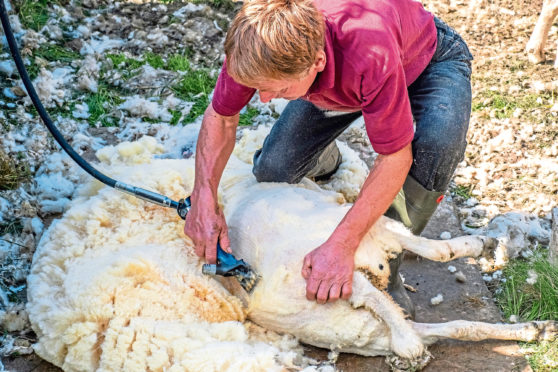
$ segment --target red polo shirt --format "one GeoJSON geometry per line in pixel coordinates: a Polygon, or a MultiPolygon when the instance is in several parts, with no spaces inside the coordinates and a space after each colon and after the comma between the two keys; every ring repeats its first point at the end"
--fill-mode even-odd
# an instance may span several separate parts
{"type": "MultiPolygon", "coordinates": [[[[427,66],[436,49],[437,33],[432,14],[428,13],[419,2],[412,0],[353,0],[347,1],[315,0],[316,7],[324,14],[326,27],[325,40],[326,65],[303,98],[322,108],[347,112],[362,111],[368,135],[375,151],[381,154],[391,154],[411,143],[414,135],[412,117],[407,88],[427,66]]],[[[228,74],[224,63],[215,88],[212,104],[216,112],[224,116],[236,115],[249,101],[256,90],[236,83],[228,74]]]]}

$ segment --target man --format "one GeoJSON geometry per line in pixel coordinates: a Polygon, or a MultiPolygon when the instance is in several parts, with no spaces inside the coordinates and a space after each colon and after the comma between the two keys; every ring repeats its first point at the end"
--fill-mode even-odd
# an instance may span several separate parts
{"type": "MultiPolygon", "coordinates": [[[[257,90],[263,103],[279,97],[291,100],[254,157],[253,173],[259,182],[298,182],[304,177],[327,177],[336,171],[341,160],[334,139],[353,121],[363,114],[371,144],[379,155],[356,201],[327,241],[306,256],[302,265],[302,274],[307,282],[307,298],[321,303],[350,298],[355,251],[364,235],[382,214],[401,220],[417,235],[421,232],[442,198],[457,165],[463,157],[471,107],[470,66],[471,55],[462,39],[453,30],[424,10],[420,3],[412,0],[351,0],[347,1],[307,0],[254,0],[246,2],[232,23],[225,41],[226,59],[216,85],[212,103],[206,110],[197,146],[195,186],[192,195],[192,208],[187,218],[184,232],[193,240],[197,255],[215,263],[217,240],[225,251],[231,252],[225,219],[217,203],[217,189],[221,175],[234,146],[239,113],[257,90]]],[[[390,264],[391,273],[389,291],[397,302],[412,316],[414,310],[398,274],[400,258],[390,264]]]]}

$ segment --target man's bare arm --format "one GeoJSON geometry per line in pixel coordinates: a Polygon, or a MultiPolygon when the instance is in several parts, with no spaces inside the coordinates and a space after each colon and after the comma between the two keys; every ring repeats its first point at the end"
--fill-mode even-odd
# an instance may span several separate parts
{"type": "Polygon", "coordinates": [[[327,241],[304,257],[302,273],[307,282],[307,298],[322,303],[329,301],[334,301],[339,298],[348,299],[352,292],[352,283],[354,264],[354,254],[363,237],[388,208],[403,185],[412,163],[412,155],[411,144],[394,154],[378,156],[370,173],[366,180],[356,201],[327,241]]]}
{"type": "Polygon", "coordinates": [[[239,120],[239,114],[228,117],[219,115],[210,104],[205,112],[197,143],[195,166],[195,178],[194,187],[191,197],[192,207],[186,218],[184,231],[193,241],[196,254],[210,263],[216,263],[216,247],[218,240],[224,250],[230,252],[230,242],[228,236],[226,223],[223,214],[218,205],[217,190],[223,171],[235,145],[236,131],[239,120]]]}
{"type": "Polygon", "coordinates": [[[402,187],[413,161],[411,144],[393,154],[387,155],[379,155],[375,161],[374,165],[361,190],[357,199],[352,207],[340,223],[332,235],[336,241],[344,241],[356,249],[364,236],[372,226],[385,212],[389,207],[402,187]]]}

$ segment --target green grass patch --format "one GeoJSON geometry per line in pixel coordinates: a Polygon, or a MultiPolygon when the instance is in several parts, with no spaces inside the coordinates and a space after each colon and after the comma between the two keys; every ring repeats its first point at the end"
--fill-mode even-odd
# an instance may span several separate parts
{"type": "Polygon", "coordinates": [[[14,0],[13,4],[16,11],[24,28],[30,28],[38,32],[47,22],[49,18],[49,11],[48,6],[51,4],[65,4],[69,1],[59,0],[14,0]]]}
{"type": "MultiPolygon", "coordinates": [[[[545,320],[558,320],[558,267],[552,266],[548,260],[548,252],[538,249],[533,257],[526,259],[517,259],[509,263],[502,274],[506,281],[501,283],[502,292],[496,295],[496,301],[507,320],[512,315],[517,315],[520,321],[545,320]],[[528,278],[537,278],[532,284],[526,282],[528,278]]],[[[550,342],[521,343],[521,347],[533,371],[540,372],[558,371],[558,339],[550,342]]]]}
{"type": "Polygon", "coordinates": [[[186,73],[177,84],[171,87],[172,90],[178,98],[195,103],[189,113],[184,120],[184,123],[188,123],[194,121],[198,116],[202,115],[209,104],[209,95],[216,83],[216,78],[211,77],[208,70],[202,69],[198,70],[191,70],[186,73]]]}
{"type": "Polygon", "coordinates": [[[3,236],[7,234],[18,235],[22,233],[23,231],[23,225],[20,219],[10,219],[12,220],[7,220],[0,223],[0,236],[3,236]]]}
{"type": "Polygon", "coordinates": [[[254,117],[258,115],[259,111],[256,109],[252,107],[248,107],[245,113],[241,114],[239,120],[239,125],[242,126],[249,126],[253,125],[253,121],[254,117]]]}
{"type": "Polygon", "coordinates": [[[123,52],[118,54],[107,54],[107,58],[111,60],[115,68],[122,71],[125,79],[127,79],[133,76],[135,71],[146,63],[144,60],[134,59],[136,58],[127,57],[123,52]]]}
{"type": "Polygon", "coordinates": [[[235,8],[235,2],[234,2],[230,0],[191,0],[187,1],[181,0],[160,0],[160,2],[165,4],[176,3],[181,3],[190,2],[196,4],[206,4],[212,7],[224,10],[231,10],[235,8]]]}
{"type": "Polygon", "coordinates": [[[70,63],[77,59],[81,59],[80,54],[68,48],[55,44],[48,44],[46,43],[41,45],[38,49],[33,52],[34,57],[39,57],[51,62],[57,61],[66,63],[70,63]]]}
{"type": "Polygon", "coordinates": [[[539,108],[549,108],[543,103],[537,103],[538,98],[542,98],[544,102],[552,98],[549,94],[527,94],[520,96],[514,96],[508,95],[492,90],[488,90],[480,93],[475,99],[472,106],[472,111],[490,110],[494,110],[495,118],[500,119],[511,118],[515,110],[519,108],[527,112],[539,108]]]}
{"type": "Polygon", "coordinates": [[[145,55],[140,58],[132,58],[123,53],[113,54],[107,54],[107,58],[111,60],[115,68],[116,68],[124,72],[124,77],[129,78],[134,75],[134,71],[146,64],[148,64],[152,67],[158,69],[165,69],[173,71],[188,71],[190,68],[190,63],[187,54],[184,55],[174,54],[170,56],[166,60],[160,55],[148,51],[145,55]]]}
{"type": "Polygon", "coordinates": [[[187,55],[182,55],[174,54],[168,58],[167,64],[167,68],[172,71],[188,71],[190,68],[190,63],[188,58],[187,55]]]}
{"type": "Polygon", "coordinates": [[[457,185],[457,186],[451,189],[451,192],[465,199],[468,199],[472,197],[472,191],[474,187],[471,185],[467,186],[463,185],[457,185]]]}
{"type": "Polygon", "coordinates": [[[11,158],[0,149],[0,191],[17,189],[21,183],[30,179],[31,173],[27,164],[20,159],[15,159],[11,158]]]}
{"type": "Polygon", "coordinates": [[[75,60],[82,59],[80,54],[68,48],[55,44],[50,44],[44,43],[37,49],[33,51],[32,59],[30,59],[31,63],[29,65],[25,65],[30,78],[34,79],[38,76],[40,69],[39,65],[36,62],[36,58],[40,58],[48,62],[56,62],[56,61],[68,64],[75,60]]]}
{"type": "Polygon", "coordinates": [[[116,124],[115,119],[110,114],[113,107],[124,102],[124,100],[115,92],[109,89],[105,86],[99,86],[98,92],[89,96],[86,102],[88,106],[89,115],[88,121],[91,126],[95,126],[100,122],[100,126],[106,127],[115,126],[116,124]]]}
{"type": "Polygon", "coordinates": [[[506,278],[506,282],[501,284],[502,291],[497,297],[497,301],[506,318],[512,315],[517,315],[522,321],[539,320],[558,320],[558,267],[553,267],[548,260],[546,252],[537,251],[533,257],[527,260],[522,259],[518,259],[512,262],[504,269],[503,276],[506,278]],[[536,281],[532,284],[527,283],[527,279],[536,275],[536,281]]]}
{"type": "Polygon", "coordinates": [[[155,54],[151,52],[147,52],[144,57],[144,61],[150,65],[151,67],[156,68],[156,69],[165,67],[165,63],[160,55],[155,54]]]}
{"type": "Polygon", "coordinates": [[[171,119],[169,124],[173,126],[177,125],[179,122],[182,115],[181,110],[170,110],[170,112],[172,115],[172,119],[171,119]]]}
{"type": "Polygon", "coordinates": [[[522,344],[522,351],[527,354],[526,358],[534,372],[554,372],[558,371],[558,338],[557,340],[537,343],[526,343],[522,344]]]}

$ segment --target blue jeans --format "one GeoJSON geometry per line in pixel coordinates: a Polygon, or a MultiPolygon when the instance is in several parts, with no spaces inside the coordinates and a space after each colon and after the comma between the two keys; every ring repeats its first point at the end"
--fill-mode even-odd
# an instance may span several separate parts
{"type": "MultiPolygon", "coordinates": [[[[436,50],[429,64],[421,74],[408,88],[412,113],[416,123],[416,130],[412,143],[413,163],[409,172],[426,190],[445,192],[458,163],[463,159],[471,109],[471,86],[470,81],[472,56],[465,42],[452,28],[435,18],[438,42],[436,50]]],[[[300,99],[289,103],[265,140],[262,149],[255,152],[253,172],[259,182],[282,182],[297,183],[315,166],[322,151],[356,119],[361,116],[361,112],[338,112],[321,109],[306,101],[300,99]]]]}

